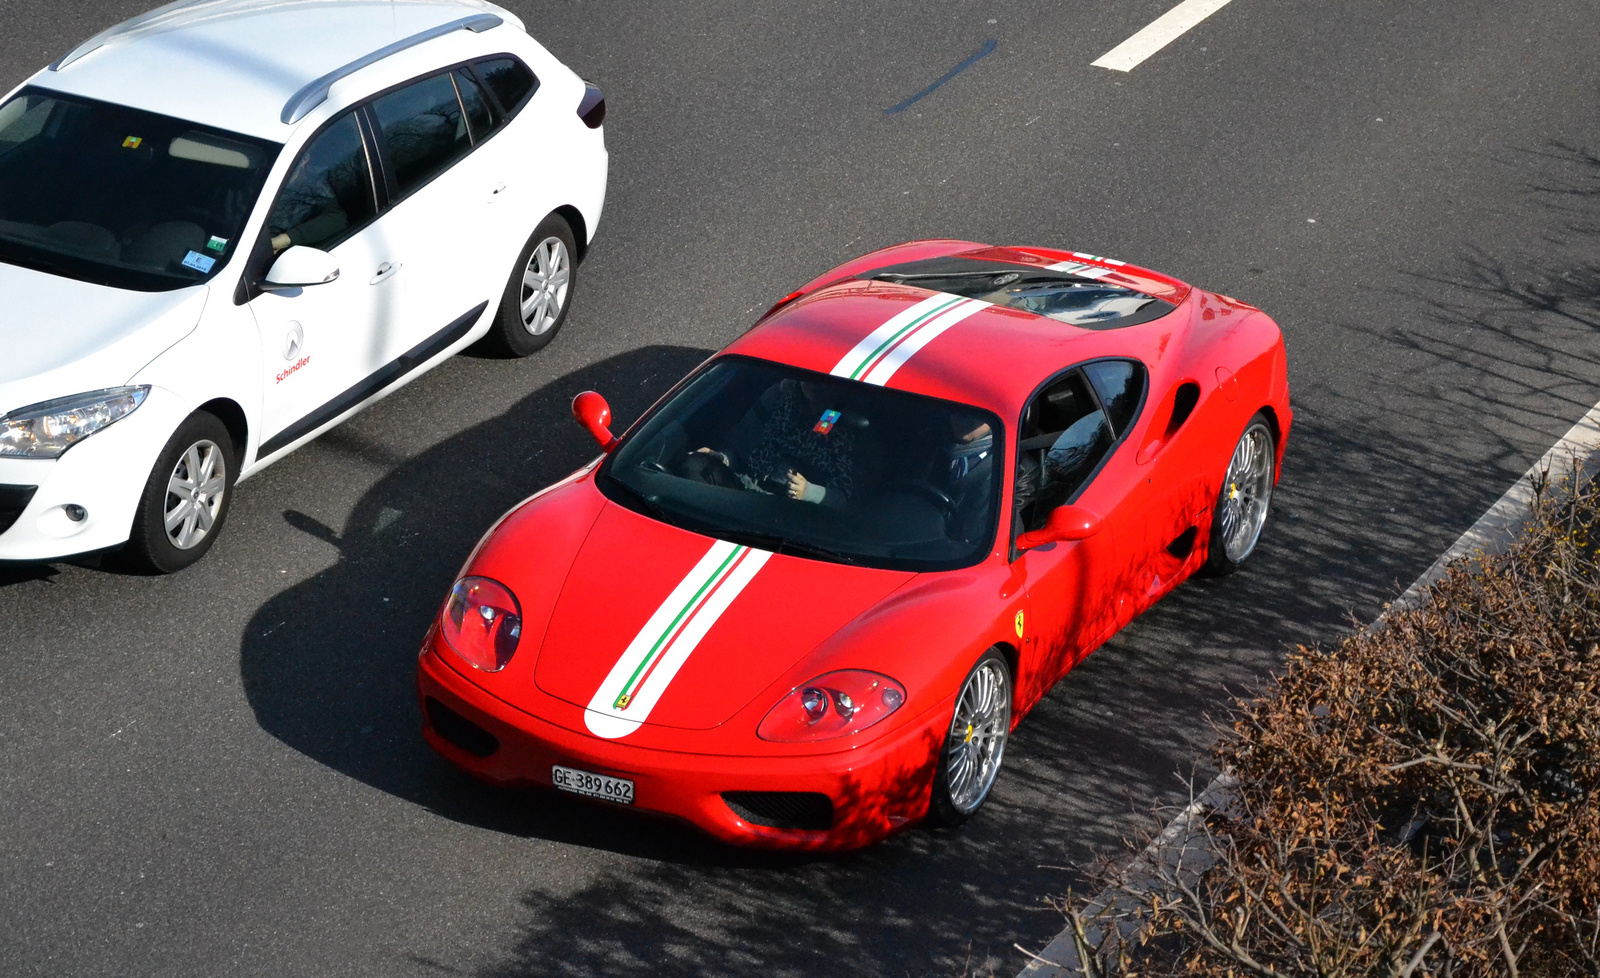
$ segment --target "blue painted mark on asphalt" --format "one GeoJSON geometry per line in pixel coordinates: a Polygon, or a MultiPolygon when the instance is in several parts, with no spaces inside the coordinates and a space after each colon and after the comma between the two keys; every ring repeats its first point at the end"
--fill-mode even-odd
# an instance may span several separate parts
{"type": "Polygon", "coordinates": [[[885,114],[892,115],[902,112],[938,89],[991,53],[997,48],[996,39],[987,39],[980,50],[953,68],[943,76],[924,89],[900,103],[885,110],[885,114]]]}

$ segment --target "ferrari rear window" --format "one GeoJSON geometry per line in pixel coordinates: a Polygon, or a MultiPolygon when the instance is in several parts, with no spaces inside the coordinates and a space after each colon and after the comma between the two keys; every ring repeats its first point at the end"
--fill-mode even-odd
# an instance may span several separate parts
{"type": "Polygon", "coordinates": [[[1078,328],[1100,330],[1120,328],[1159,319],[1172,311],[1175,305],[1125,286],[1099,280],[1082,273],[1055,269],[1049,267],[957,257],[944,257],[889,266],[864,274],[862,278],[897,283],[989,302],[1000,306],[1022,310],[1078,328]]]}

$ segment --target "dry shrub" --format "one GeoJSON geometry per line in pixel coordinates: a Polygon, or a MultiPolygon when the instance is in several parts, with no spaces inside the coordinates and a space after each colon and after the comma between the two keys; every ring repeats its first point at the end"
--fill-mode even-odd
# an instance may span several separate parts
{"type": "Polygon", "coordinates": [[[1111,912],[1098,905],[1072,910],[1075,923],[1093,937],[1097,913],[1122,920],[1085,969],[1092,974],[1342,976],[1600,976],[1600,634],[1600,492],[1590,483],[1557,494],[1540,493],[1526,534],[1504,555],[1457,563],[1415,608],[1391,611],[1384,628],[1358,632],[1334,651],[1300,648],[1263,696],[1238,703],[1230,736],[1215,750],[1218,762],[1237,779],[1226,809],[1196,817],[1183,857],[1103,875],[1115,895],[1111,912]]]}

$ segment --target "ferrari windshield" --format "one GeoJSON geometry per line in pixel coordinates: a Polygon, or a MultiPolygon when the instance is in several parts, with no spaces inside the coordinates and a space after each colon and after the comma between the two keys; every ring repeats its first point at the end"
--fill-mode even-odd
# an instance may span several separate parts
{"type": "Polygon", "coordinates": [[[0,261],[90,282],[143,291],[164,291],[208,280],[238,247],[238,238],[278,149],[276,145],[135,109],[31,89],[0,105],[0,261]]]}
{"type": "Polygon", "coordinates": [[[979,562],[994,541],[999,495],[1000,420],[993,413],[968,406],[765,361],[730,356],[717,359],[659,409],[620,446],[599,472],[599,485],[610,499],[646,515],[693,531],[778,552],[827,560],[907,570],[948,569],[979,562]]]}

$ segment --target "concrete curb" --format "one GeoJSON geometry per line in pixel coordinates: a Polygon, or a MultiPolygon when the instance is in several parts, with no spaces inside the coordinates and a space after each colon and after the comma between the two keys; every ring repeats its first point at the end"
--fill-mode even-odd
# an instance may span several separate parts
{"type": "MultiPolygon", "coordinates": [[[[1590,471],[1600,447],[1600,404],[1596,405],[1561,438],[1409,587],[1368,627],[1381,630],[1391,612],[1419,605],[1426,589],[1442,577],[1449,565],[1457,560],[1506,551],[1531,516],[1531,507],[1537,491],[1572,474],[1590,471]]],[[[1199,826],[1205,812],[1226,809],[1232,801],[1233,778],[1226,773],[1217,776],[1128,866],[1127,877],[1133,888],[1142,888],[1155,878],[1153,867],[1179,868],[1198,877],[1211,862],[1202,845],[1206,836],[1199,826]]],[[[1079,978],[1083,973],[1070,923],[1038,954],[1016,947],[1032,959],[1017,978],[1079,978]]],[[[1119,921],[1118,894],[1108,888],[1091,901],[1082,914],[1084,920],[1119,921]]],[[[1087,928],[1085,938],[1090,947],[1098,947],[1105,933],[1102,924],[1087,928]]]]}

